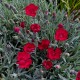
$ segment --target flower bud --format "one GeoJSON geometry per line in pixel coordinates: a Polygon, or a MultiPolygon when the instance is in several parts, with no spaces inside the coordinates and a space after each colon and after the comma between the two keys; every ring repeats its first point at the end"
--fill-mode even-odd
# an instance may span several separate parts
{"type": "Polygon", "coordinates": [[[67,43],[65,43],[65,46],[69,46],[69,44],[67,43]]]}
{"type": "Polygon", "coordinates": [[[18,74],[14,73],[10,75],[15,78],[18,76],[16,75],[18,74]]]}
{"type": "Polygon", "coordinates": [[[46,23],[49,24],[50,24],[49,20],[46,20],[46,23]]]}
{"type": "Polygon", "coordinates": [[[14,27],[14,31],[18,33],[20,32],[20,28],[18,27],[14,27]]]}
{"type": "Polygon", "coordinates": [[[16,8],[12,5],[10,5],[10,9],[16,14],[18,12],[16,8]]]}
{"type": "Polygon", "coordinates": [[[66,19],[68,16],[67,12],[65,15],[66,19]]]}
{"type": "Polygon", "coordinates": [[[2,1],[3,0],[0,0],[0,4],[2,1]]]}
{"type": "Polygon", "coordinates": [[[55,65],[54,67],[58,69],[62,68],[61,67],[60,65],[55,65]]]}
{"type": "Polygon", "coordinates": [[[70,70],[71,75],[72,74],[76,74],[75,75],[78,73],[74,70],[70,70]]]}
{"type": "Polygon", "coordinates": [[[19,37],[17,36],[13,36],[13,38],[17,40],[19,37]]]}
{"type": "Polygon", "coordinates": [[[24,28],[25,26],[25,22],[21,22],[20,25],[20,27],[24,28]]]}
{"type": "Polygon", "coordinates": [[[56,17],[56,13],[54,11],[52,15],[54,16],[52,17],[56,17]]]}
{"type": "Polygon", "coordinates": [[[70,54],[69,53],[65,53],[66,56],[70,56],[70,54]]]}
{"type": "Polygon", "coordinates": [[[46,12],[45,10],[45,14],[48,15],[49,13],[48,9],[46,12]]]}
{"type": "Polygon", "coordinates": [[[45,72],[41,69],[40,72],[43,73],[45,72]]]}
{"type": "Polygon", "coordinates": [[[5,7],[9,9],[10,11],[10,5],[8,3],[4,3],[5,7]]]}
{"type": "Polygon", "coordinates": [[[30,32],[30,30],[26,30],[26,33],[29,34],[30,32]]]}
{"type": "Polygon", "coordinates": [[[6,46],[9,51],[11,49],[11,45],[9,44],[6,45],[6,46]]]}
{"type": "Polygon", "coordinates": [[[64,27],[62,23],[59,23],[58,26],[59,28],[63,28],[64,27]]]}

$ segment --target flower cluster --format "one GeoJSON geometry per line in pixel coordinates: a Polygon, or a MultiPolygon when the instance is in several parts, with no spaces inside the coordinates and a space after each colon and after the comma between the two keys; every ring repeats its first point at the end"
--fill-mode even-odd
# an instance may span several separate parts
{"type": "MultiPolygon", "coordinates": [[[[29,68],[32,63],[32,60],[30,52],[31,53],[35,51],[35,49],[37,49],[42,50],[40,51],[46,50],[46,55],[45,55],[47,59],[43,60],[42,64],[47,70],[51,69],[53,64],[52,61],[53,60],[59,60],[61,56],[62,52],[62,49],[58,47],[54,48],[50,46],[50,42],[51,44],[50,40],[46,39],[42,39],[42,40],[38,42],[38,46],[37,46],[33,43],[29,42],[24,45],[23,48],[23,52],[18,52],[17,57],[17,64],[19,64],[19,67],[22,68],[29,68]]],[[[64,28],[63,24],[60,23],[58,26],[58,28],[55,32],[54,39],[58,41],[64,41],[68,39],[68,31],[65,29],[64,28]]],[[[29,4],[28,7],[27,5],[25,9],[26,15],[34,17],[36,16],[38,8],[39,7],[33,4],[29,4]]],[[[30,29],[33,33],[37,34],[36,33],[40,32],[41,28],[41,26],[39,24],[35,23],[30,25],[30,29]]],[[[14,27],[14,31],[18,33],[19,33],[20,30],[19,27],[14,27]]],[[[23,29],[25,27],[25,23],[23,22],[21,22],[20,25],[23,29]]]]}
{"type": "MultiPolygon", "coordinates": [[[[28,68],[26,69],[30,68],[31,65],[33,65],[34,60],[33,60],[31,52],[32,53],[36,51],[37,54],[37,50],[40,51],[44,51],[46,52],[45,57],[45,59],[43,59],[42,63],[41,63],[43,67],[47,70],[51,70],[54,64],[53,61],[55,61],[61,59],[61,56],[63,52],[62,48],[57,46],[58,47],[55,47],[51,46],[51,42],[52,43],[49,39],[42,39],[37,42],[38,44],[37,46],[34,40],[34,42],[28,42],[23,46],[23,50],[22,52],[18,52],[17,56],[16,60],[17,58],[17,62],[16,63],[18,64],[19,68],[28,68]]],[[[62,42],[67,40],[68,38],[68,31],[65,29],[63,24],[61,23],[59,24],[58,25],[58,26],[55,31],[55,34],[53,35],[53,39],[58,42],[62,42]]],[[[27,16],[35,17],[37,16],[37,12],[39,8],[39,7],[34,4],[29,4],[29,5],[25,7],[25,12],[27,16]]],[[[31,32],[35,34],[40,32],[41,30],[41,25],[37,23],[34,23],[30,25],[30,30],[33,31],[31,32]]],[[[14,27],[14,31],[18,33],[20,32],[20,28],[18,27],[14,27]]],[[[25,23],[23,21],[22,23],[21,21],[20,25],[23,29],[25,27],[25,23]]],[[[80,77],[80,73],[78,73],[77,76],[76,80],[79,80],[80,79],[79,75],[80,77]]],[[[57,68],[60,68],[59,64],[58,66],[54,66],[57,68]]]]}
{"type": "Polygon", "coordinates": [[[23,52],[18,52],[17,59],[17,64],[19,64],[19,67],[22,68],[29,68],[32,63],[32,61],[30,53],[34,51],[35,49],[35,45],[32,43],[26,43],[23,48],[23,52]]]}

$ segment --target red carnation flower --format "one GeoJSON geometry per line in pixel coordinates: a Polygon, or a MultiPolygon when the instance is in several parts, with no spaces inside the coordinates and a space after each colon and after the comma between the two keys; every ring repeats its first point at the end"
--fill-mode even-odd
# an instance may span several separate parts
{"type": "Polygon", "coordinates": [[[34,4],[29,4],[29,5],[25,7],[25,11],[26,15],[34,17],[36,16],[36,13],[38,9],[38,8],[39,7],[34,4]]]}
{"type": "Polygon", "coordinates": [[[51,59],[52,60],[56,60],[60,59],[61,53],[62,55],[62,50],[60,48],[56,48],[55,50],[52,48],[48,48],[47,53],[47,58],[51,59]]]}
{"type": "Polygon", "coordinates": [[[40,25],[38,24],[32,24],[30,27],[31,31],[35,32],[35,33],[40,31],[40,25]]]}
{"type": "Polygon", "coordinates": [[[20,32],[20,27],[14,27],[14,31],[18,33],[20,32]]]}
{"type": "Polygon", "coordinates": [[[80,71],[77,73],[76,80],[80,80],[80,71]]]}
{"type": "Polygon", "coordinates": [[[59,27],[56,31],[56,32],[54,36],[55,40],[60,41],[64,41],[68,39],[68,31],[63,28],[59,27]]]}
{"type": "Polygon", "coordinates": [[[30,53],[34,51],[36,47],[33,43],[26,43],[23,48],[24,51],[28,53],[30,53]]]}
{"type": "Polygon", "coordinates": [[[52,68],[53,65],[51,61],[47,60],[44,60],[42,63],[42,64],[45,68],[46,69],[48,70],[52,68]]]}
{"type": "Polygon", "coordinates": [[[25,26],[25,22],[21,22],[20,25],[23,29],[25,26]]]}
{"type": "Polygon", "coordinates": [[[17,63],[19,66],[19,68],[29,68],[32,63],[32,60],[30,54],[25,52],[18,52],[17,57],[17,63]]]}
{"type": "Polygon", "coordinates": [[[38,44],[38,48],[41,50],[47,49],[49,47],[50,41],[46,39],[44,39],[41,41],[42,42],[38,44]]]}

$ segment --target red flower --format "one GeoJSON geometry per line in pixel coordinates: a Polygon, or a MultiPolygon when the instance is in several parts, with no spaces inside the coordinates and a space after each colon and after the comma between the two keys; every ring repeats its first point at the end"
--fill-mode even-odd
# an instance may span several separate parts
{"type": "Polygon", "coordinates": [[[77,73],[76,80],[80,80],[80,71],[77,73]]]}
{"type": "Polygon", "coordinates": [[[34,17],[36,16],[36,13],[38,9],[38,8],[39,7],[34,4],[29,4],[29,5],[25,7],[25,11],[26,15],[34,17]]]}
{"type": "Polygon", "coordinates": [[[50,41],[46,39],[43,39],[39,45],[38,43],[38,48],[41,50],[47,49],[49,47],[50,41]]]}
{"type": "Polygon", "coordinates": [[[14,27],[14,31],[18,33],[20,32],[20,27],[14,27]]]}
{"type": "Polygon", "coordinates": [[[23,29],[25,26],[25,22],[21,22],[20,25],[23,29]]]}
{"type": "Polygon", "coordinates": [[[42,64],[47,70],[51,69],[53,65],[51,61],[47,60],[44,60],[42,63],[42,64]]]}
{"type": "Polygon", "coordinates": [[[25,52],[18,52],[17,57],[17,64],[19,64],[19,68],[29,68],[32,63],[32,60],[30,54],[25,52]]]}
{"type": "Polygon", "coordinates": [[[30,53],[34,51],[36,47],[33,43],[26,43],[23,48],[24,51],[28,53],[30,53]]]}
{"type": "Polygon", "coordinates": [[[56,60],[60,59],[60,58],[62,51],[60,48],[56,48],[55,50],[52,48],[48,48],[47,53],[47,58],[51,59],[52,60],[56,60]]]}
{"type": "Polygon", "coordinates": [[[38,24],[32,24],[30,27],[31,31],[35,32],[35,33],[40,31],[40,25],[38,24]]]}
{"type": "Polygon", "coordinates": [[[61,25],[56,31],[54,38],[58,41],[63,41],[67,40],[68,36],[68,31],[63,28],[61,28],[61,25]]]}

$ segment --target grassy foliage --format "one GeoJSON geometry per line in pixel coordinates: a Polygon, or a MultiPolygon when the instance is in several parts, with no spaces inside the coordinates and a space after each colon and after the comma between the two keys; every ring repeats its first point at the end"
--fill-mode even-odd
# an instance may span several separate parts
{"type": "MultiPolygon", "coordinates": [[[[74,20],[77,18],[79,18],[80,12],[79,10],[80,6],[80,0],[58,0],[60,1],[57,0],[57,6],[58,4],[59,9],[62,10],[65,8],[66,11],[67,9],[68,16],[70,16],[74,14],[74,20]]],[[[55,0],[55,1],[56,1],[56,0],[55,0]]]]}
{"type": "MultiPolygon", "coordinates": [[[[3,0],[0,4],[0,72],[1,80],[42,80],[43,77],[46,80],[75,80],[75,76],[73,73],[71,76],[70,72],[71,70],[75,70],[76,71],[80,70],[80,33],[80,23],[79,23],[76,21],[71,21],[70,16],[70,18],[65,16],[65,13],[67,13],[63,10],[61,11],[54,7],[54,5],[50,3],[49,4],[45,1],[47,0],[3,0]],[[54,48],[56,45],[62,48],[63,49],[63,53],[62,57],[59,61],[55,61],[52,63],[56,64],[60,64],[61,65],[61,69],[58,70],[53,67],[53,69],[52,71],[48,71],[44,70],[40,62],[39,61],[41,60],[40,54],[43,53],[42,57],[43,56],[45,56],[44,54],[45,52],[38,52],[37,50],[35,51],[37,54],[39,53],[38,58],[35,55],[34,58],[34,62],[32,66],[28,69],[20,69],[17,67],[16,60],[16,56],[18,51],[21,51],[23,46],[26,42],[31,41],[31,40],[34,35],[31,31],[31,35],[28,35],[26,32],[26,30],[29,30],[32,23],[39,23],[41,26],[41,31],[40,33],[36,35],[36,39],[41,39],[45,38],[50,40],[54,48]],[[67,41],[63,42],[59,42],[59,43],[55,41],[54,36],[53,38],[56,28],[57,30],[57,26],[59,23],[63,23],[64,24],[64,28],[69,32],[69,37],[67,41]],[[39,10],[36,17],[34,18],[25,15],[25,14],[24,10],[25,6],[29,4],[29,3],[33,3],[39,6],[39,10]],[[22,29],[21,27],[21,31],[22,35],[18,34],[13,31],[14,26],[19,26],[19,24],[21,21],[25,21],[26,25],[25,29],[22,29]],[[66,56],[65,53],[69,53],[70,55],[71,56],[66,56]],[[53,16],[53,13],[56,13],[56,16],[53,16]],[[46,11],[48,11],[48,15],[46,15],[46,11]],[[43,70],[43,72],[40,71],[43,70]],[[38,63],[39,62],[39,65],[38,63]]],[[[80,1],[79,3],[75,0],[69,0],[73,2],[69,2],[68,0],[61,0],[59,7],[61,4],[61,8],[62,10],[64,3],[66,7],[69,14],[73,11],[73,10],[78,9],[80,1]]],[[[34,55],[33,53],[32,57],[34,55]]]]}

